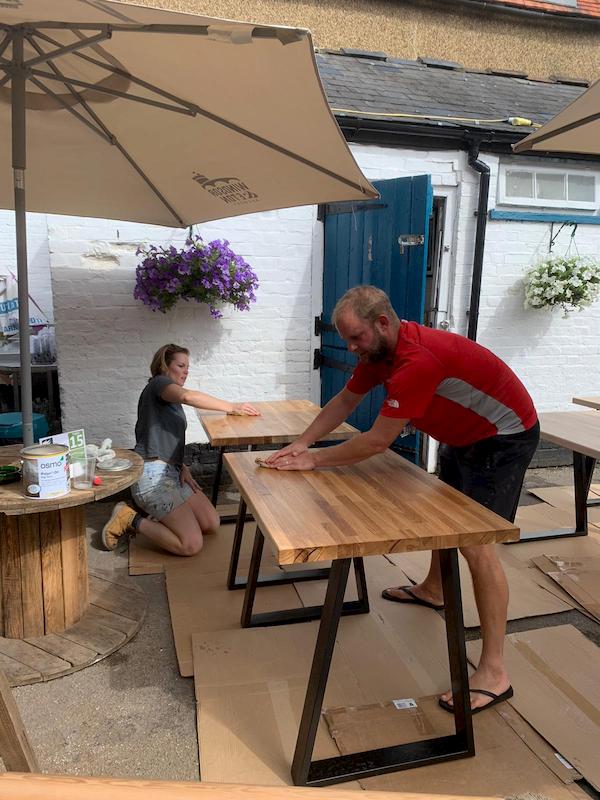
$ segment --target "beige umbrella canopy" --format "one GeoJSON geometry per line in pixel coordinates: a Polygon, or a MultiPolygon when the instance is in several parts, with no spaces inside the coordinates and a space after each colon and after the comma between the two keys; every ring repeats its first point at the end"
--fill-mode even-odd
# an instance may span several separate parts
{"type": "Polygon", "coordinates": [[[310,33],[305,30],[228,21],[151,9],[103,0],[4,0],[0,5],[0,151],[6,155],[0,162],[0,207],[16,209],[24,438],[30,444],[32,436],[25,210],[118,219],[177,226],[277,208],[336,201],[373,198],[378,195],[357,166],[330,111],[317,72],[310,33]],[[8,157],[12,145],[12,173],[8,157]]]}
{"type": "Polygon", "coordinates": [[[597,81],[576,99],[541,128],[513,146],[513,150],[517,153],[543,151],[596,155],[600,155],[600,81],[597,81]]]}

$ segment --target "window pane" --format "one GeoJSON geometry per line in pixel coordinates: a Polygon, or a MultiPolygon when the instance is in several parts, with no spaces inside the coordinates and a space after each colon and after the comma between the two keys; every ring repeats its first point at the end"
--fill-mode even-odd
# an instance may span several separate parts
{"type": "Polygon", "coordinates": [[[534,198],[533,187],[533,173],[524,171],[512,170],[506,170],[506,191],[505,193],[507,197],[534,198]]]}
{"type": "Polygon", "coordinates": [[[557,174],[536,173],[536,195],[539,200],[565,200],[565,174],[557,174]]]}
{"type": "Polygon", "coordinates": [[[595,180],[593,176],[570,174],[568,176],[568,200],[575,201],[595,202],[595,180]]]}

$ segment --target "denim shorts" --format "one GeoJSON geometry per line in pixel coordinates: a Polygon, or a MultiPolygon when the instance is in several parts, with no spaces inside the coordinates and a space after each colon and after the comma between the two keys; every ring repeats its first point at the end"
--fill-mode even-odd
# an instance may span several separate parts
{"type": "Polygon", "coordinates": [[[160,520],[176,508],[184,503],[193,493],[192,489],[186,484],[181,484],[180,477],[180,468],[160,460],[151,460],[144,463],[144,470],[138,482],[132,485],[131,490],[132,496],[136,504],[149,515],[155,519],[160,520]]]}

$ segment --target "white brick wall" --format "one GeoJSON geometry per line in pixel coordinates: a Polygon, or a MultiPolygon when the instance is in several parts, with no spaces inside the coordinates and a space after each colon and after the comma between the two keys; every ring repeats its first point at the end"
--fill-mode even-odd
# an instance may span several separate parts
{"type": "MultiPolygon", "coordinates": [[[[248,314],[227,310],[222,321],[214,321],[203,306],[182,304],[166,315],[151,312],[132,298],[137,245],[141,242],[181,242],[187,232],[128,223],[37,215],[29,215],[31,250],[40,269],[30,271],[36,298],[48,296],[47,268],[49,250],[59,353],[63,422],[65,429],[84,426],[92,442],[108,435],[124,446],[132,445],[137,398],[147,378],[149,361],[156,348],[170,340],[183,344],[192,350],[189,385],[232,400],[303,397],[318,399],[318,376],[312,370],[312,318],[321,311],[322,257],[322,230],[313,208],[283,210],[216,222],[196,228],[206,239],[228,238],[234,250],[244,256],[259,275],[258,301],[248,314]]],[[[523,310],[521,280],[524,270],[547,252],[549,224],[488,221],[478,339],[507,361],[524,380],[540,410],[569,408],[572,394],[596,392],[600,389],[600,303],[566,320],[551,312],[523,310]]],[[[466,333],[479,177],[469,168],[465,152],[424,152],[360,145],[351,147],[360,165],[371,180],[431,173],[435,192],[450,194],[458,213],[449,221],[452,250],[447,260],[452,280],[450,318],[454,331],[466,333]]],[[[576,239],[580,253],[596,255],[600,252],[600,226],[579,226],[576,239]]],[[[6,264],[14,238],[11,214],[0,212],[0,254],[6,264]]],[[[492,170],[490,207],[494,207],[498,158],[483,155],[492,170]]],[[[190,411],[188,441],[204,440],[201,428],[190,411]]],[[[561,236],[554,249],[559,254],[567,244],[561,236]]]]}

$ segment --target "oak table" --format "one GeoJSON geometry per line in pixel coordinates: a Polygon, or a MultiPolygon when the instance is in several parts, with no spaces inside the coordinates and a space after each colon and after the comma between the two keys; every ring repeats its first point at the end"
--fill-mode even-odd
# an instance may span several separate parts
{"type": "Polygon", "coordinates": [[[255,465],[255,453],[227,453],[224,460],[239,490],[258,522],[241,619],[242,627],[300,622],[321,618],[291,772],[295,785],[321,786],[472,755],[474,751],[458,564],[457,547],[517,540],[520,532],[515,526],[389,450],[357,465],[305,472],[268,470],[255,465]],[[354,559],[360,608],[354,606],[353,613],[369,611],[362,557],[429,549],[440,550],[448,647],[456,731],[454,735],[312,762],[312,753],[339,622],[345,604],[343,599],[351,563],[354,559]],[[252,612],[265,536],[281,565],[332,560],[324,606],[257,614],[252,612]]]}
{"type": "MultiPolygon", "coordinates": [[[[85,516],[85,505],[110,496],[128,487],[138,479],[143,469],[143,461],[137,454],[127,450],[117,450],[117,457],[127,457],[133,464],[126,470],[119,472],[98,471],[103,483],[86,490],[73,489],[66,496],[45,500],[28,498],[23,494],[20,482],[0,486],[0,638],[0,655],[15,659],[19,654],[28,655],[11,640],[33,641],[38,648],[51,647],[50,652],[55,652],[57,636],[71,630],[87,631],[84,637],[86,649],[96,649],[96,660],[114,649],[115,638],[102,631],[93,634],[87,614],[97,620],[101,615],[97,607],[108,613],[111,609],[110,593],[124,597],[125,587],[114,588],[100,578],[92,577],[93,593],[104,596],[104,600],[90,596],[85,516]]],[[[21,444],[0,448],[0,464],[19,464],[21,444]]],[[[130,605],[140,607],[139,593],[135,592],[130,605]]],[[[119,645],[130,639],[132,635],[119,635],[119,645]]],[[[40,668],[43,679],[59,676],[46,673],[40,668]]],[[[54,663],[47,668],[60,671],[60,664],[54,663]]],[[[132,620],[125,610],[124,615],[131,621],[141,623],[141,619],[132,620]]],[[[117,610],[121,601],[116,600],[114,604],[117,610]]],[[[80,651],[79,662],[85,660],[80,651]]]]}
{"type": "Polygon", "coordinates": [[[588,532],[587,501],[596,461],[600,456],[600,414],[590,411],[562,411],[539,413],[540,429],[540,438],[573,451],[573,467],[576,523],[574,529],[564,529],[553,531],[541,531],[522,534],[521,540],[552,538],[571,536],[585,536],[588,532]]]}
{"type": "MultiPolygon", "coordinates": [[[[321,407],[308,400],[257,401],[254,405],[260,412],[260,416],[239,416],[213,412],[198,412],[198,417],[205,431],[211,446],[219,449],[219,457],[211,497],[212,503],[216,506],[221,479],[224,453],[227,447],[248,446],[250,450],[262,445],[285,445],[299,437],[318,415],[321,407]]],[[[237,577],[237,569],[246,513],[246,504],[242,497],[236,517],[223,516],[221,522],[236,522],[227,584],[229,589],[245,589],[245,579],[237,577]]],[[[260,581],[263,586],[327,577],[327,573],[322,570],[309,572],[284,574],[280,576],[261,577],[260,581]]],[[[348,439],[359,432],[353,426],[344,423],[325,436],[322,441],[340,442],[348,439]]]]}
{"type": "Polygon", "coordinates": [[[586,397],[573,397],[572,400],[573,403],[597,410],[600,410],[600,396],[588,396],[586,397]]]}

